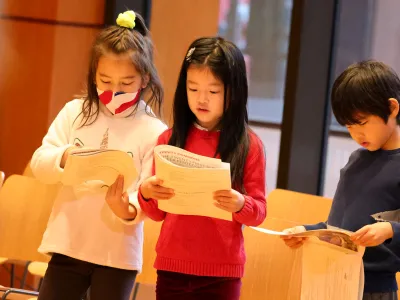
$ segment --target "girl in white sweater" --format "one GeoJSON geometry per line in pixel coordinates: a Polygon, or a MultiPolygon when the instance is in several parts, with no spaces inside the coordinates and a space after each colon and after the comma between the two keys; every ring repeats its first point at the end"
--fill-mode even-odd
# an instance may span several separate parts
{"type": "Polygon", "coordinates": [[[161,108],[163,92],[152,58],[153,48],[149,33],[141,17],[132,11],[128,11],[118,17],[117,24],[102,30],[94,42],[88,76],[86,98],[74,100],[66,104],[52,124],[40,147],[33,155],[31,166],[36,177],[48,184],[62,182],[63,168],[70,152],[74,147],[109,148],[122,150],[132,155],[132,161],[139,173],[138,180],[129,188],[127,193],[121,194],[122,178],[118,178],[106,193],[93,187],[90,182],[76,186],[63,186],[55,202],[39,251],[52,255],[40,292],[39,300],[81,300],[90,286],[90,300],[107,299],[128,299],[136,277],[142,266],[143,226],[143,214],[137,201],[137,189],[143,180],[152,175],[153,149],[159,135],[167,127],[153,115],[150,106],[161,108]],[[141,99],[147,91],[149,96],[147,103],[141,99]]]}

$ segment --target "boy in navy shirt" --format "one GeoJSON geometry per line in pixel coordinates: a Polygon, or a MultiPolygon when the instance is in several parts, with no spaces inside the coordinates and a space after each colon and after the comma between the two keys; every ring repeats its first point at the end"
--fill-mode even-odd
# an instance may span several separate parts
{"type": "MultiPolygon", "coordinates": [[[[371,216],[378,213],[400,209],[400,127],[398,126],[400,93],[400,80],[396,73],[388,66],[380,62],[374,61],[365,61],[349,66],[336,80],[332,89],[331,100],[333,113],[340,124],[346,126],[351,136],[362,148],[352,153],[347,164],[341,171],[340,178],[327,222],[313,225],[298,226],[287,230],[291,232],[300,232],[306,230],[327,228],[327,224],[354,232],[352,239],[356,244],[367,247],[363,258],[365,274],[364,296],[362,300],[390,300],[397,299],[397,293],[396,272],[400,272],[400,223],[394,221],[378,222],[371,216]]],[[[303,243],[305,239],[292,237],[282,237],[287,245],[292,248],[299,248],[303,243]]]]}

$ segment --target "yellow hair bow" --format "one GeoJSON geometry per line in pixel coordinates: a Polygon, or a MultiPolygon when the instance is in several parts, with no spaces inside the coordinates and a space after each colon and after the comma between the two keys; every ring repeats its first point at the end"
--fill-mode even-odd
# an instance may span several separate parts
{"type": "Polygon", "coordinates": [[[122,27],[133,29],[135,26],[135,20],[136,16],[134,12],[135,11],[130,10],[123,13],[120,13],[116,21],[117,25],[121,26],[122,27]]]}

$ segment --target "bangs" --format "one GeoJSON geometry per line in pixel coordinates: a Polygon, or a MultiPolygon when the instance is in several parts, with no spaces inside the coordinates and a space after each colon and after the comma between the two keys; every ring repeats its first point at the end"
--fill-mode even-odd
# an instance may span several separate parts
{"type": "Polygon", "coordinates": [[[333,113],[339,124],[343,126],[350,125],[361,124],[366,116],[371,115],[375,115],[380,117],[386,121],[390,113],[389,102],[389,98],[393,97],[387,89],[384,83],[373,76],[374,74],[357,70],[353,70],[353,72],[344,73],[336,80],[332,90],[331,100],[333,113]]]}
{"type": "Polygon", "coordinates": [[[347,82],[343,82],[337,89],[334,95],[332,95],[332,99],[334,99],[332,106],[333,113],[335,117],[339,124],[343,126],[350,125],[361,124],[363,119],[367,113],[369,115],[369,107],[368,103],[371,103],[372,98],[364,91],[360,85],[354,82],[354,78],[352,78],[347,82]]]}

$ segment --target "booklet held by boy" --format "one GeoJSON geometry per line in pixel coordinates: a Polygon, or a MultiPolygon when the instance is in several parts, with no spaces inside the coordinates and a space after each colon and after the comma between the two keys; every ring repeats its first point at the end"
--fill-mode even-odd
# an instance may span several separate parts
{"type": "Polygon", "coordinates": [[[170,200],[158,201],[158,208],[166,212],[173,214],[203,216],[232,221],[232,213],[223,210],[218,208],[214,205],[213,193],[220,190],[231,190],[231,185],[230,164],[223,162],[219,159],[207,157],[195,154],[177,147],[166,145],[160,145],[155,147],[154,152],[156,177],[163,181],[163,186],[173,189],[175,194],[170,200]]]}
{"type": "Polygon", "coordinates": [[[120,150],[106,149],[100,149],[78,148],[71,151],[66,162],[62,179],[62,183],[65,185],[77,185],[87,183],[100,188],[108,187],[114,183],[119,175],[124,175],[124,186],[123,190],[126,191],[134,182],[137,178],[138,174],[134,164],[132,156],[126,152],[120,150]]]}
{"type": "Polygon", "coordinates": [[[328,226],[328,229],[311,230],[303,232],[297,233],[290,233],[282,231],[275,231],[267,229],[256,227],[250,227],[256,230],[267,234],[283,236],[304,237],[313,237],[317,238],[321,241],[336,246],[340,247],[344,252],[351,253],[357,253],[361,251],[364,251],[364,247],[360,247],[355,244],[350,238],[352,232],[341,229],[336,227],[328,226]]]}

